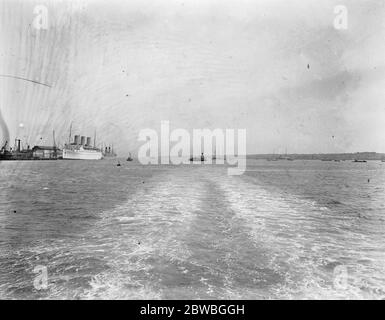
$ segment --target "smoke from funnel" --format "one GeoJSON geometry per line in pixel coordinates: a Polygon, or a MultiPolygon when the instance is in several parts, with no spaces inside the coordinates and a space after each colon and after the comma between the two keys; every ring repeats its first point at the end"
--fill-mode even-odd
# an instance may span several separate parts
{"type": "Polygon", "coordinates": [[[0,124],[2,136],[1,137],[1,146],[4,145],[5,141],[8,141],[9,143],[10,139],[9,130],[7,125],[4,119],[0,108],[0,124]]]}

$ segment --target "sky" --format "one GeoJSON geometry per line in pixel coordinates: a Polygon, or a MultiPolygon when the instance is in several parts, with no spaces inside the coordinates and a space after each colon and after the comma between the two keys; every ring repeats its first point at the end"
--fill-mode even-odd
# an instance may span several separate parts
{"type": "Polygon", "coordinates": [[[248,0],[163,0],[126,1],[114,0],[64,1],[0,0],[0,121],[2,140],[19,138],[30,144],[52,145],[52,129],[59,143],[67,142],[71,121],[73,133],[94,137],[95,129],[98,143],[113,144],[119,154],[135,153],[143,143],[138,141],[139,130],[150,128],[160,131],[160,120],[169,120],[171,128],[196,129],[247,129],[247,153],[314,153],[370,151],[385,152],[385,2],[380,0],[353,1],[315,0],[248,0]],[[347,11],[347,29],[336,29],[334,7],[345,4],[347,11]],[[36,29],[34,7],[44,5],[47,9],[47,29],[36,29]]]}

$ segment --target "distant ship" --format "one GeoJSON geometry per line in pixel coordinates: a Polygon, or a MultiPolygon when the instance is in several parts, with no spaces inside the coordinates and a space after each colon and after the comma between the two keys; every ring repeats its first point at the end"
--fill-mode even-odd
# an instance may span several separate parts
{"type": "MultiPolygon", "coordinates": [[[[75,135],[73,143],[69,142],[69,143],[65,145],[62,151],[62,159],[81,160],[99,160],[103,158],[102,151],[95,146],[95,136],[94,139],[94,146],[91,145],[91,137],[87,137],[83,136],[75,135]]],[[[70,129],[70,141],[71,139],[71,127],[70,129]]]]}
{"type": "Polygon", "coordinates": [[[104,152],[103,151],[103,155],[105,158],[112,157],[117,157],[117,155],[114,151],[113,146],[112,147],[110,146],[107,148],[106,146],[104,152]]]}
{"type": "Polygon", "coordinates": [[[287,147],[285,150],[285,157],[280,158],[288,161],[293,161],[294,159],[288,156],[287,153],[287,147]]]}
{"type": "Polygon", "coordinates": [[[190,157],[189,161],[192,162],[197,161],[201,160],[199,161],[204,162],[205,160],[204,154],[202,153],[200,157],[201,158],[196,158],[192,156],[190,157]]]}

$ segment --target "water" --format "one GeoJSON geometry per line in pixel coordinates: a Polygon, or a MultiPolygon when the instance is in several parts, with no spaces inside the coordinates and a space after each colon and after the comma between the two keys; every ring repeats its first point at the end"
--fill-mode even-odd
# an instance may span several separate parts
{"type": "Polygon", "coordinates": [[[366,163],[306,161],[248,161],[247,172],[241,176],[228,176],[225,166],[195,165],[173,166],[143,166],[137,163],[122,161],[122,167],[116,167],[114,161],[58,161],[2,162],[0,166],[1,179],[0,192],[0,298],[5,299],[224,299],[385,299],[385,163],[375,161],[366,163]],[[48,274],[48,288],[39,290],[33,286],[38,274],[33,271],[36,266],[46,266],[48,274]],[[336,283],[338,267],[346,271],[343,285],[336,283]]]}

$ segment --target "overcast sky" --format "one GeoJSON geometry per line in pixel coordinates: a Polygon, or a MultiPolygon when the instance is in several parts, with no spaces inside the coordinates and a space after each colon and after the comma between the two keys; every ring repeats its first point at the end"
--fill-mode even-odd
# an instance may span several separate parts
{"type": "Polygon", "coordinates": [[[43,144],[52,144],[52,129],[56,130],[56,140],[65,141],[72,120],[74,133],[92,136],[95,128],[100,142],[113,143],[120,153],[135,152],[140,145],[136,138],[140,130],[147,127],[159,130],[161,120],[169,120],[172,128],[235,128],[245,128],[247,132],[247,149],[248,153],[303,153],[372,151],[385,152],[385,1],[375,1],[286,1],[167,0],[125,1],[29,1],[1,0],[1,21],[0,108],[2,116],[3,140],[8,130],[11,140],[19,137],[33,145],[43,136],[43,144]],[[41,4],[48,7],[48,30],[37,30],[33,27],[34,7],[41,4]],[[334,6],[344,4],[348,10],[348,28],[340,31],[334,28],[334,6]],[[40,82],[47,86],[3,75],[19,77],[40,82]]]}

